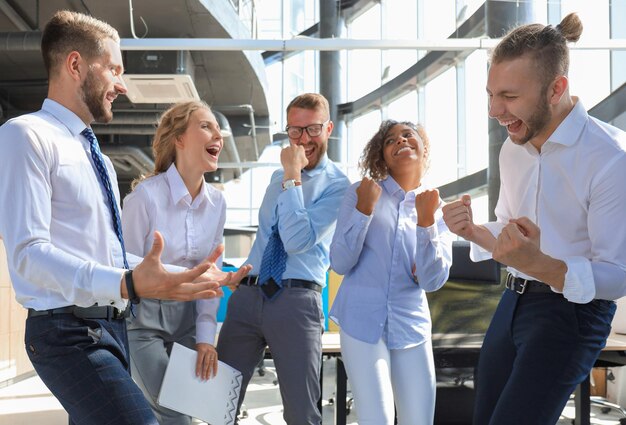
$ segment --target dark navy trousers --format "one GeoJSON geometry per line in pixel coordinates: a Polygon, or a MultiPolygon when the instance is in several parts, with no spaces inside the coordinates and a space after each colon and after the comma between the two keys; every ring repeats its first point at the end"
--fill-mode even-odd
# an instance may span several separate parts
{"type": "Polygon", "coordinates": [[[587,377],[606,342],[616,307],[614,301],[594,300],[587,304],[578,304],[567,301],[562,295],[550,293],[527,293],[520,295],[506,288],[486,334],[481,351],[475,381],[476,394],[473,425],[555,425],[569,397],[579,383],[587,377]]]}
{"type": "Polygon", "coordinates": [[[36,372],[69,414],[71,424],[98,425],[102,424],[157,425],[157,421],[141,391],[131,378],[129,371],[129,358],[125,319],[80,319],[71,314],[58,314],[50,316],[41,316],[28,318],[26,323],[25,342],[27,352],[36,372]]]}

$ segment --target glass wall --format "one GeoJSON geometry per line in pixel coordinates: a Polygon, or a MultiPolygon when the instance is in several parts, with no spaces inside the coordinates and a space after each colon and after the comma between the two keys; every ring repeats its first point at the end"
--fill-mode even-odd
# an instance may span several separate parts
{"type": "MultiPolygon", "coordinates": [[[[445,72],[417,83],[383,102],[375,110],[359,111],[347,117],[342,157],[352,181],[360,178],[357,166],[363,147],[376,130],[381,120],[387,118],[419,122],[424,125],[431,140],[431,164],[427,179],[430,185],[439,186],[485,169],[488,165],[488,126],[486,86],[488,50],[476,50],[468,53],[464,59],[450,62],[445,72]]],[[[442,40],[454,34],[460,26],[484,4],[482,0],[460,0],[439,2],[424,0],[401,2],[394,0],[381,0],[372,3],[354,18],[346,21],[345,36],[354,39],[411,39],[442,40]]],[[[428,52],[412,50],[348,50],[341,53],[342,80],[345,103],[358,100],[405,72],[428,52]]],[[[622,25],[626,12],[626,0],[539,0],[534,2],[535,21],[556,25],[568,13],[577,11],[585,27],[580,42],[603,40],[611,38],[626,38],[626,26],[622,25]]],[[[579,96],[586,107],[591,108],[626,81],[626,51],[571,49],[570,85],[572,94],[579,96]],[[589,64],[593,64],[593,72],[589,72],[589,64]]],[[[285,126],[284,107],[293,96],[303,91],[319,91],[318,68],[318,55],[315,51],[297,54],[267,67],[273,120],[279,130],[285,126]]],[[[316,22],[318,1],[259,0],[259,37],[291,37],[316,22]]],[[[488,218],[486,196],[478,196],[473,204],[477,220],[488,218]]]]}

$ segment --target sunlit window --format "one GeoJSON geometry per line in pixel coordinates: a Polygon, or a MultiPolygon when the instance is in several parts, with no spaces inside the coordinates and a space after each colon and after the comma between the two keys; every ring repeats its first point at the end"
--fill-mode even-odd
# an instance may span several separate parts
{"type": "MultiPolygon", "coordinates": [[[[352,181],[360,178],[356,165],[365,144],[374,133],[383,118],[421,122],[431,138],[431,166],[427,179],[430,185],[439,186],[485,169],[489,164],[488,104],[485,89],[486,85],[488,50],[476,50],[463,60],[450,62],[446,71],[430,80],[407,84],[391,95],[381,98],[376,110],[354,114],[346,118],[341,157],[352,181]]],[[[355,18],[347,21],[344,36],[353,39],[409,39],[442,40],[449,36],[484,4],[484,0],[466,0],[444,1],[418,0],[407,2],[395,0],[381,0],[371,4],[355,18]]],[[[392,50],[343,50],[340,54],[342,102],[355,102],[390,82],[416,64],[425,51],[392,50]]],[[[626,28],[623,18],[626,14],[626,0],[536,0],[531,3],[534,22],[557,24],[570,12],[578,12],[584,27],[581,42],[626,38],[626,28]]],[[[572,94],[578,96],[587,108],[592,107],[626,82],[626,51],[572,49],[569,79],[572,94]]],[[[293,55],[281,63],[268,66],[267,73],[272,120],[284,126],[284,107],[292,97],[302,92],[319,90],[319,55],[316,51],[293,55]]],[[[260,0],[259,15],[259,34],[266,38],[289,38],[312,25],[319,19],[316,2],[301,0],[260,0]]],[[[476,222],[487,221],[489,212],[487,197],[483,194],[472,201],[476,222]]],[[[613,124],[626,126],[626,113],[613,124]]]]}
{"type": "Polygon", "coordinates": [[[456,92],[456,74],[455,69],[451,68],[426,85],[425,92],[425,128],[430,140],[431,151],[430,156],[431,165],[428,175],[429,184],[437,186],[457,180],[457,130],[456,121],[457,117],[456,92]]]}

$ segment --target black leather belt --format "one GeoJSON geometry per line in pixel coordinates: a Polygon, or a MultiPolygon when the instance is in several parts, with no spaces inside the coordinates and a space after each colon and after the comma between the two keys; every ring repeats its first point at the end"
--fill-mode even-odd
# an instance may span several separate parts
{"type": "Polygon", "coordinates": [[[508,274],[505,284],[506,288],[515,292],[521,295],[525,293],[549,293],[561,295],[552,291],[550,286],[542,282],[534,280],[530,280],[521,278],[508,274]]]}
{"type": "MultiPolygon", "coordinates": [[[[322,286],[315,282],[306,280],[298,279],[284,279],[281,283],[283,288],[303,288],[313,290],[320,293],[322,292],[322,286]]],[[[250,286],[257,286],[262,288],[268,284],[275,284],[272,278],[264,285],[260,285],[258,281],[258,276],[248,276],[240,282],[241,285],[250,286]]]]}
{"type": "Polygon", "coordinates": [[[28,308],[28,318],[34,317],[49,316],[60,314],[71,314],[78,318],[87,319],[105,319],[109,320],[114,319],[121,319],[127,316],[127,310],[119,310],[118,308],[111,306],[95,306],[86,307],[70,306],[40,311],[28,308]]]}

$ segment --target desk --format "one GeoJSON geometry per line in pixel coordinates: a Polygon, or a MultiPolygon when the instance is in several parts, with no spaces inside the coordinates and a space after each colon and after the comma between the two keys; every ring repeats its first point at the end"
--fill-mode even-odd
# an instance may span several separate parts
{"type": "MultiPolygon", "coordinates": [[[[477,363],[483,338],[483,334],[433,334],[433,348],[435,365],[436,369],[443,368],[473,368],[477,363]]],[[[322,353],[336,359],[335,420],[335,425],[346,425],[347,376],[341,356],[339,333],[327,332],[322,335],[322,353]]]]}
{"type": "MultiPolygon", "coordinates": [[[[484,334],[474,333],[476,334],[433,334],[433,346],[435,365],[436,369],[443,368],[472,368],[476,366],[484,334]]],[[[347,377],[341,356],[339,333],[327,332],[322,336],[323,354],[336,358],[337,365],[336,372],[335,425],[346,425],[347,377]]],[[[626,366],[626,335],[611,333],[604,348],[595,364],[596,367],[626,366]]],[[[576,413],[574,421],[574,425],[590,425],[590,382],[588,377],[575,391],[575,399],[576,413]]]]}
{"type": "MultiPolygon", "coordinates": [[[[600,354],[595,366],[598,367],[607,367],[626,366],[626,335],[619,334],[612,332],[609,336],[605,347],[600,354]]],[[[590,380],[588,376],[577,388],[575,392],[575,414],[574,425],[590,425],[590,380]]]]}

